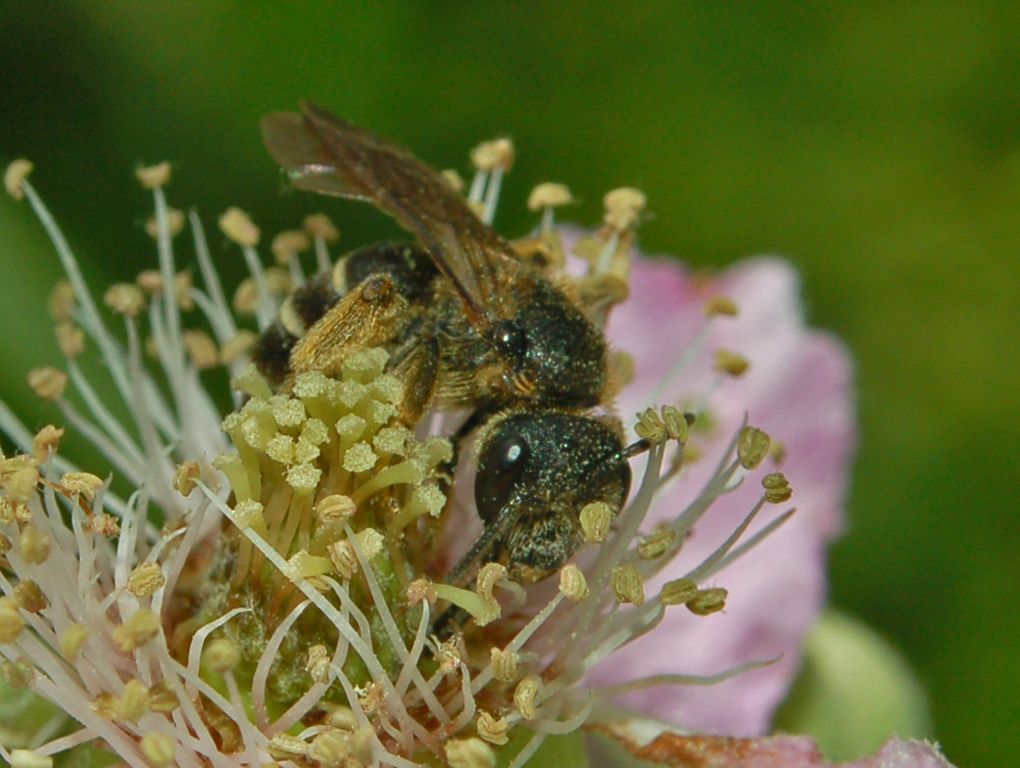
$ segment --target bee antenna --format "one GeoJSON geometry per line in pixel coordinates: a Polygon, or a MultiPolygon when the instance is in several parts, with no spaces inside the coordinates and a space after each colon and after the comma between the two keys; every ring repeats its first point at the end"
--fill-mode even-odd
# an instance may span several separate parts
{"type": "Polygon", "coordinates": [[[628,460],[649,450],[652,444],[646,439],[640,439],[626,447],[616,454],[614,458],[618,458],[622,460],[628,460]]]}

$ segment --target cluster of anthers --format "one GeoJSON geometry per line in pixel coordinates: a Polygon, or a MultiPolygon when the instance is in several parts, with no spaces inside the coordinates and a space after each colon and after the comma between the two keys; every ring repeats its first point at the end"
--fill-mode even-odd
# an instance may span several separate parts
{"type": "MultiPolygon", "coordinates": [[[[20,160],[6,170],[5,187],[16,199],[27,198],[46,230],[67,274],[49,302],[66,365],[30,372],[29,385],[59,408],[67,428],[92,444],[100,476],[83,470],[57,451],[65,429],[47,425],[34,434],[0,402],[0,427],[19,452],[0,456],[0,657],[8,689],[56,705],[52,718],[30,724],[19,748],[0,747],[0,757],[21,768],[50,765],[61,751],[95,749],[131,766],[392,766],[444,763],[473,768],[501,763],[522,766],[549,735],[564,734],[613,716],[612,699],[647,686],[707,681],[674,674],[598,688],[588,679],[589,672],[617,649],[653,631],[667,610],[706,615],[723,609],[727,592],[709,585],[715,575],[787,519],[789,511],[745,538],[747,527],[766,503],[784,503],[792,492],[781,474],[765,474],[762,494],[741,525],[705,560],[681,568],[676,561],[685,538],[714,502],[760,464],[771,449],[767,434],[745,425],[693,502],[651,531],[642,525],[654,496],[681,475],[698,417],[672,406],[640,413],[634,432],[651,446],[627,506],[616,515],[602,502],[580,513],[586,545],[556,578],[525,588],[508,580],[504,567],[491,562],[480,571],[473,590],[443,584],[448,565],[448,417],[432,413],[415,431],[398,422],[402,382],[385,371],[387,352],[365,348],[349,357],[336,379],[316,372],[299,374],[288,394],[275,394],[247,361],[255,333],[237,327],[245,313],[263,330],[274,319],[282,295],[304,280],[298,253],[314,249],[319,270],[327,267],[336,229],[322,216],[309,217],[303,230],[281,234],[272,244],[278,266],[264,268],[256,252],[259,230],[235,208],[220,219],[222,232],[239,245],[252,273],[228,304],[197,217],[168,208],[163,187],[170,180],[167,164],[138,170],[139,181],[154,194],[155,212],[148,229],[156,241],[159,268],[111,287],[104,303],[123,326],[123,335],[110,331],[110,316],[96,305],[65,238],[27,179],[31,165],[20,160]],[[233,410],[224,419],[198,372],[225,365],[233,386],[233,410]],[[171,241],[189,222],[202,288],[177,269],[171,241]],[[95,346],[110,379],[100,386],[78,364],[86,343],[95,346]],[[434,633],[436,618],[453,604],[469,616],[461,633],[434,633]],[[649,595],[647,585],[667,568],[671,578],[649,595]],[[188,311],[206,331],[183,328],[188,311]]],[[[627,260],[644,197],[633,189],[607,194],[604,226],[574,249],[589,262],[585,276],[568,278],[552,209],[571,200],[562,185],[539,186],[529,206],[541,215],[539,237],[558,260],[563,280],[621,301],[626,294],[627,260]]],[[[487,144],[473,154],[478,173],[466,193],[478,214],[490,221],[495,210],[500,178],[513,156],[508,144],[487,144]]],[[[712,302],[706,322],[735,308],[725,300],[712,302]]]]}

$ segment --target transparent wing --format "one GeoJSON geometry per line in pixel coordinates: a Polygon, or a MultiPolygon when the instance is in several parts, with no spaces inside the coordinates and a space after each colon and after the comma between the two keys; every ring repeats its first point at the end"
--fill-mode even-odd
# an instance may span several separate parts
{"type": "Polygon", "coordinates": [[[430,254],[440,272],[451,282],[464,304],[468,319],[483,332],[498,320],[516,316],[514,292],[506,289],[519,267],[508,244],[477,217],[464,200],[434,171],[405,149],[357,127],[309,102],[301,103],[302,114],[273,112],[262,119],[263,138],[271,154],[288,172],[293,184],[300,189],[368,201],[392,216],[405,229],[417,237],[430,254]]]}

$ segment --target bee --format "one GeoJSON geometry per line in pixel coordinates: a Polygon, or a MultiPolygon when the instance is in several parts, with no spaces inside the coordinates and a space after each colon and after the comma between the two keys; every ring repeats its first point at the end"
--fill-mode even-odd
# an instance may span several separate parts
{"type": "Polygon", "coordinates": [[[511,578],[524,584],[539,581],[559,569],[581,545],[580,509],[600,500],[617,512],[627,500],[631,477],[628,460],[635,447],[624,448],[619,421],[596,412],[608,395],[607,344],[602,333],[566,293],[549,281],[478,217],[445,179],[403,148],[355,126],[306,101],[299,113],[272,113],[262,119],[265,146],[300,190],[364,200],[391,216],[418,241],[413,245],[374,245],[347,255],[328,273],[295,292],[282,309],[279,321],[265,332],[253,354],[257,365],[283,391],[298,372],[336,370],[351,349],[381,344],[393,351],[388,366],[406,384],[402,418],[413,426],[429,408],[469,408],[470,414],[454,436],[455,448],[472,433],[479,432],[474,495],[484,532],[445,578],[449,583],[468,585],[485,562],[502,562],[511,578]]]}

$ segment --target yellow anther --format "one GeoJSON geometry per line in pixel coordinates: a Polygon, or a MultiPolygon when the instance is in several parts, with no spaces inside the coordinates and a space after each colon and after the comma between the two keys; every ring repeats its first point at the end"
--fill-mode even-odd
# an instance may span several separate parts
{"type": "Polygon", "coordinates": [[[260,230],[246,213],[238,207],[231,207],[219,217],[218,223],[221,230],[230,240],[243,247],[253,247],[258,244],[260,237],[260,230]]]}
{"type": "Polygon", "coordinates": [[[164,161],[157,164],[149,166],[143,166],[136,168],[135,175],[140,184],[146,189],[155,189],[164,186],[169,183],[171,176],[171,163],[164,161]]]}
{"type": "Polygon", "coordinates": [[[329,558],[336,572],[342,579],[347,580],[351,579],[357,572],[359,567],[359,563],[356,552],[350,542],[345,540],[331,542],[327,548],[329,558]]]}
{"type": "Polygon", "coordinates": [[[311,241],[308,233],[301,230],[290,230],[281,232],[274,237],[271,246],[271,250],[278,264],[286,265],[300,253],[308,250],[311,246],[311,241]]]}
{"type": "Polygon", "coordinates": [[[716,295],[710,298],[706,303],[704,312],[706,316],[712,317],[715,316],[736,316],[738,313],[738,308],[735,302],[728,297],[716,295]]]}
{"type": "Polygon", "coordinates": [[[27,457],[16,457],[1,465],[3,470],[0,474],[0,486],[7,492],[7,498],[15,502],[26,503],[34,496],[40,477],[37,465],[34,459],[27,457]]]}
{"type": "Polygon", "coordinates": [[[212,671],[222,674],[233,670],[241,661],[241,653],[237,645],[229,639],[221,637],[212,640],[203,648],[202,659],[203,664],[212,671]]]}
{"type": "Polygon", "coordinates": [[[160,621],[158,616],[148,609],[142,608],[137,611],[122,624],[114,629],[112,633],[112,638],[119,649],[124,653],[128,653],[140,647],[156,637],[160,629],[160,621]]]}
{"type": "Polygon", "coordinates": [[[43,755],[35,751],[26,749],[11,749],[11,768],[52,768],[54,762],[52,757],[47,755],[43,755]]]}
{"type": "Polygon", "coordinates": [[[445,750],[447,762],[450,768],[494,768],[496,759],[492,748],[481,739],[476,737],[464,739],[453,739],[446,741],[445,750]]]}
{"type": "Polygon", "coordinates": [[[329,679],[329,671],[330,659],[328,650],[324,645],[316,644],[309,648],[308,655],[305,668],[314,682],[319,683],[326,683],[329,679]]]}
{"type": "Polygon", "coordinates": [[[345,452],[342,464],[343,468],[349,472],[366,472],[372,469],[378,461],[378,457],[369,444],[365,442],[358,442],[353,445],[345,452]]]}
{"type": "Polygon", "coordinates": [[[340,240],[340,232],[330,219],[324,213],[306,215],[303,221],[303,225],[306,231],[313,237],[321,238],[327,243],[334,243],[340,240]]]}
{"type": "Polygon", "coordinates": [[[660,595],[661,602],[665,605],[676,605],[685,604],[695,596],[698,592],[698,588],[696,583],[690,579],[684,578],[680,578],[669,581],[663,585],[660,595]]]}
{"type": "Polygon", "coordinates": [[[612,190],[604,195],[603,202],[605,211],[603,220],[606,225],[619,232],[627,231],[636,223],[647,204],[647,199],[642,191],[632,188],[624,187],[612,190]]]}
{"type": "Polygon", "coordinates": [[[162,274],[157,270],[146,270],[138,274],[136,279],[136,283],[143,292],[150,295],[154,295],[163,291],[163,285],[162,274]]]}
{"type": "Polygon", "coordinates": [[[580,521],[585,541],[592,543],[598,543],[606,540],[614,515],[614,510],[608,503],[601,501],[585,504],[580,513],[580,521]]]}
{"type": "Polygon", "coordinates": [[[257,335],[250,331],[242,329],[233,337],[225,342],[220,349],[219,356],[223,363],[228,365],[232,364],[248,353],[254,346],[258,339],[257,335]]]}
{"type": "Polygon", "coordinates": [[[662,407],[660,414],[667,436],[671,439],[681,443],[685,443],[689,436],[689,431],[691,426],[694,422],[694,418],[693,414],[685,413],[674,406],[667,405],[662,407]]]}
{"type": "MultiPolygon", "coordinates": [[[[458,669],[462,661],[462,658],[456,637],[452,637],[436,644],[435,658],[439,664],[440,671],[444,676],[449,674],[458,669]]],[[[436,641],[435,636],[432,640],[436,641]]]]}
{"type": "Polygon", "coordinates": [[[37,565],[46,561],[49,555],[51,547],[51,538],[41,530],[33,525],[29,524],[24,527],[18,540],[18,546],[19,554],[26,562],[37,565]]]}
{"type": "Polygon", "coordinates": [[[762,478],[762,485],[765,490],[765,498],[770,503],[782,503],[792,498],[793,490],[786,478],[783,474],[779,472],[769,474],[762,478]]]}
{"type": "Polygon", "coordinates": [[[219,350],[215,342],[206,332],[199,330],[185,330],[182,335],[182,339],[190,360],[197,370],[206,370],[220,364],[219,350]]]}
{"type": "Polygon", "coordinates": [[[471,151],[471,161],[478,171],[490,171],[500,168],[505,171],[512,167],[515,156],[514,146],[509,138],[498,138],[498,139],[482,142],[471,151]]]}
{"type": "Polygon", "coordinates": [[[166,768],[174,763],[176,752],[176,744],[172,737],[162,732],[152,732],[142,737],[139,746],[146,763],[153,768],[166,768]]]}
{"type": "Polygon", "coordinates": [[[485,600],[491,602],[495,602],[493,591],[495,587],[498,583],[506,578],[506,569],[503,565],[496,563],[486,563],[479,571],[476,581],[476,593],[485,600]]]}
{"type": "Polygon", "coordinates": [[[440,174],[444,181],[452,190],[458,194],[462,194],[464,190],[465,186],[464,180],[456,170],[450,169],[444,169],[440,174]]]}
{"type": "Polygon", "coordinates": [[[574,198],[567,186],[559,183],[547,182],[535,186],[528,197],[527,208],[532,211],[538,211],[544,208],[560,207],[574,202],[574,198]]]}
{"type": "Polygon", "coordinates": [[[90,501],[94,500],[96,493],[104,486],[104,481],[100,478],[92,473],[75,471],[66,473],[62,477],[60,483],[68,492],[79,495],[90,501]]]}
{"type": "Polygon", "coordinates": [[[118,519],[106,513],[93,514],[87,521],[85,529],[97,535],[107,538],[112,538],[119,535],[120,531],[118,519]]]}
{"type": "Polygon", "coordinates": [[[88,630],[85,625],[76,623],[69,626],[64,630],[59,639],[60,651],[64,658],[69,662],[74,663],[78,655],[88,636],[88,630]]]}
{"type": "Polygon", "coordinates": [[[767,433],[754,427],[744,427],[740,433],[737,445],[737,454],[741,466],[746,469],[754,469],[763,461],[768,454],[772,440],[767,433]]]}
{"type": "Polygon", "coordinates": [[[6,597],[0,599],[0,644],[11,643],[17,640],[25,626],[25,621],[14,598],[6,597]]]}
{"type": "Polygon", "coordinates": [[[128,578],[128,590],[137,597],[150,597],[166,583],[166,578],[160,566],[154,562],[146,562],[135,567],[128,578]]]}
{"type": "Polygon", "coordinates": [[[11,162],[7,167],[4,174],[4,186],[9,195],[16,200],[22,200],[24,196],[22,185],[32,171],[34,167],[33,163],[22,157],[11,162]]]}
{"type": "Polygon", "coordinates": [[[176,468],[172,483],[173,488],[178,491],[181,495],[186,497],[190,495],[197,485],[200,478],[201,472],[198,462],[189,460],[179,464],[176,468]]]}
{"type": "Polygon", "coordinates": [[[129,722],[135,722],[143,716],[149,710],[149,695],[146,687],[136,680],[129,680],[126,684],[114,707],[115,718],[129,722]]]}
{"type": "Polygon", "coordinates": [[[172,711],[179,706],[179,700],[177,695],[166,683],[160,682],[150,687],[148,691],[149,697],[149,710],[153,712],[167,713],[172,711]]]}
{"type": "Polygon", "coordinates": [[[723,610],[725,606],[725,601],[728,594],[727,590],[722,588],[708,588],[698,590],[693,597],[686,602],[686,606],[694,615],[705,616],[723,610]]]}
{"type": "MultiPolygon", "coordinates": [[[[167,208],[167,227],[169,235],[173,237],[183,230],[185,219],[184,213],[181,210],[173,208],[167,208]]],[[[154,239],[158,239],[159,235],[159,227],[157,217],[154,215],[147,219],[145,227],[146,233],[154,239]]]]}
{"type": "Polygon", "coordinates": [[[743,375],[749,367],[750,364],[746,357],[734,352],[723,349],[716,349],[714,355],[714,367],[718,372],[737,377],[743,375]]]}
{"type": "Polygon", "coordinates": [[[71,321],[76,299],[74,288],[68,280],[59,280],[50,293],[47,302],[47,308],[51,317],[58,322],[71,321]]]}
{"type": "Polygon", "coordinates": [[[524,720],[534,720],[537,716],[537,704],[538,698],[542,691],[542,682],[538,677],[530,676],[522,680],[517,686],[514,692],[514,704],[524,720]]]}
{"type": "Polygon", "coordinates": [[[638,568],[633,565],[614,566],[611,581],[612,588],[620,604],[629,603],[641,606],[645,601],[643,580],[638,568]]]}
{"type": "Polygon", "coordinates": [[[291,760],[304,757],[308,752],[308,744],[303,740],[289,734],[277,734],[269,741],[268,748],[270,756],[277,760],[291,760]]]}
{"type": "Polygon", "coordinates": [[[578,566],[569,563],[560,570],[560,583],[559,590],[565,597],[573,602],[579,602],[588,596],[589,592],[585,575],[578,566]]]}
{"type": "Polygon", "coordinates": [[[350,755],[349,734],[337,729],[328,729],[317,734],[308,747],[307,756],[312,762],[325,768],[340,768],[348,764],[347,759],[350,755]]]}
{"type": "Polygon", "coordinates": [[[26,381],[38,397],[47,400],[56,400],[62,396],[66,387],[68,379],[67,374],[52,367],[41,367],[30,371],[26,381]]]}
{"type": "Polygon", "coordinates": [[[50,603],[45,594],[37,583],[30,579],[24,579],[16,585],[13,595],[18,605],[24,610],[29,613],[36,613],[48,607],[50,603]]]}
{"type": "Polygon", "coordinates": [[[434,605],[437,599],[437,595],[434,584],[426,578],[422,577],[414,580],[409,583],[405,591],[406,598],[409,605],[416,605],[426,601],[430,605],[434,605]]]}
{"type": "Polygon", "coordinates": [[[676,532],[670,529],[661,529],[642,539],[637,548],[638,555],[641,559],[650,560],[660,557],[672,548],[677,538],[676,532]]]}
{"type": "Polygon", "coordinates": [[[31,687],[35,681],[35,668],[30,659],[22,657],[15,661],[4,661],[0,666],[0,679],[10,687],[16,689],[27,689],[31,687]]]}
{"type": "Polygon", "coordinates": [[[507,744],[509,739],[508,737],[509,725],[504,718],[496,718],[491,714],[482,710],[478,716],[476,724],[476,731],[479,737],[488,743],[500,746],[507,744]]]}
{"type": "Polygon", "coordinates": [[[637,414],[638,422],[634,429],[635,433],[640,437],[656,445],[663,443],[669,436],[665,425],[660,415],[653,408],[649,407],[642,412],[637,414]]]}
{"type": "Polygon", "coordinates": [[[518,675],[519,655],[513,650],[503,650],[493,646],[490,650],[490,665],[492,669],[494,677],[498,680],[509,683],[517,679],[518,675]]]}
{"type": "Polygon", "coordinates": [[[83,330],[72,323],[68,321],[58,322],[55,328],[55,334],[57,342],[62,354],[67,358],[73,358],[84,352],[85,340],[85,335],[83,330]]]}

